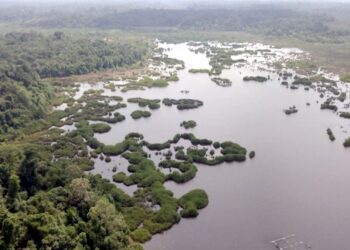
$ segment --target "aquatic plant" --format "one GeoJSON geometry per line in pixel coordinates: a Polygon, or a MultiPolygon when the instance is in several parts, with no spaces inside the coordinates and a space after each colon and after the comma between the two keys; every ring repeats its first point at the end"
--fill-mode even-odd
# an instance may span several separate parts
{"type": "Polygon", "coordinates": [[[183,209],[181,212],[181,216],[185,218],[188,217],[194,217],[198,216],[198,209],[202,209],[205,208],[208,204],[208,197],[205,191],[200,189],[196,189],[189,192],[184,195],[179,199],[179,203],[180,205],[183,209]]]}
{"type": "Polygon", "coordinates": [[[97,124],[92,124],[91,126],[92,128],[95,133],[106,133],[110,131],[111,129],[111,128],[108,124],[102,123],[95,123],[97,124]]]}
{"type": "Polygon", "coordinates": [[[143,118],[147,118],[151,116],[151,112],[142,110],[136,110],[131,113],[131,117],[134,119],[139,119],[143,117],[143,118]]]}
{"type": "Polygon", "coordinates": [[[334,141],[335,139],[335,137],[331,129],[329,128],[328,127],[326,131],[328,136],[331,141],[334,141]]]}
{"type": "Polygon", "coordinates": [[[259,76],[245,76],[244,78],[243,76],[243,81],[254,81],[261,82],[265,82],[269,79],[267,77],[259,76]]]}
{"type": "Polygon", "coordinates": [[[298,109],[294,106],[293,106],[289,107],[289,108],[284,110],[284,113],[287,115],[293,114],[298,112],[298,109]]]}
{"type": "Polygon", "coordinates": [[[186,129],[193,128],[197,126],[197,123],[193,120],[189,120],[187,121],[183,121],[180,125],[180,126],[185,128],[186,129]]]}

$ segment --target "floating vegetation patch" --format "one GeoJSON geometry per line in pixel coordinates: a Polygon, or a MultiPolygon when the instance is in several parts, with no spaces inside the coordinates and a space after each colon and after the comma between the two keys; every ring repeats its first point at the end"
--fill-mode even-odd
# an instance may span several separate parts
{"type": "Polygon", "coordinates": [[[298,108],[297,110],[296,106],[293,106],[289,107],[290,108],[284,110],[284,112],[286,115],[290,115],[298,112],[298,108]]]}
{"type": "Polygon", "coordinates": [[[129,98],[127,101],[131,103],[136,103],[141,107],[146,107],[146,106],[150,108],[151,109],[156,109],[160,108],[160,99],[148,99],[137,97],[135,98],[129,98]]]}
{"type": "Polygon", "coordinates": [[[269,79],[267,77],[259,76],[245,76],[244,78],[243,76],[243,81],[252,81],[261,82],[265,82],[269,79]]]}
{"type": "Polygon", "coordinates": [[[136,110],[131,113],[131,117],[134,119],[147,118],[151,116],[151,112],[143,110],[136,110]]]}
{"type": "Polygon", "coordinates": [[[215,77],[210,79],[217,84],[219,86],[224,87],[228,87],[232,85],[232,81],[230,79],[215,77]]]}
{"type": "Polygon", "coordinates": [[[350,112],[341,112],[339,116],[343,118],[350,119],[350,112]]]}
{"type": "Polygon", "coordinates": [[[191,69],[190,68],[189,73],[197,74],[195,73],[205,73],[211,75],[211,70],[207,69],[191,69]]]}
{"type": "Polygon", "coordinates": [[[348,138],[344,141],[343,146],[346,147],[350,147],[350,138],[348,138]]]}
{"type": "Polygon", "coordinates": [[[295,80],[291,83],[294,85],[299,85],[310,86],[312,85],[312,81],[310,79],[306,78],[295,78],[295,80]]]}
{"type": "Polygon", "coordinates": [[[331,141],[334,141],[335,139],[335,137],[332,130],[329,128],[328,127],[326,131],[328,136],[331,141]]]}
{"type": "Polygon", "coordinates": [[[193,128],[197,126],[197,123],[193,120],[189,120],[187,121],[183,121],[180,125],[180,126],[186,128],[184,129],[188,129],[193,128]]]}
{"type": "Polygon", "coordinates": [[[102,123],[95,123],[97,124],[92,124],[91,126],[93,131],[95,132],[93,133],[106,133],[110,131],[111,129],[111,128],[108,124],[102,123]]]}
{"type": "Polygon", "coordinates": [[[321,104],[320,108],[322,109],[326,109],[331,110],[336,112],[338,109],[338,107],[334,104],[330,103],[332,102],[328,100],[327,101],[322,104],[321,104]]]}
{"type": "Polygon", "coordinates": [[[199,100],[191,99],[174,99],[164,98],[162,102],[164,105],[169,106],[176,105],[179,110],[192,109],[198,108],[203,105],[203,102],[199,100]]]}

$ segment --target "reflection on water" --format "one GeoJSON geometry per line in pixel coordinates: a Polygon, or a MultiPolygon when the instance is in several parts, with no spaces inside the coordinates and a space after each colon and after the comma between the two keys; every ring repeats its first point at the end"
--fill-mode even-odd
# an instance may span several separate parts
{"type": "MultiPolygon", "coordinates": [[[[179,111],[174,107],[161,106],[160,110],[153,110],[150,119],[131,120],[130,113],[139,107],[135,104],[128,104],[127,108],[119,111],[126,116],[126,121],[113,125],[109,133],[95,135],[98,139],[107,144],[113,144],[122,140],[128,132],[141,132],[149,142],[162,142],[185,130],[179,126],[183,120],[195,120],[199,126],[191,130],[197,137],[221,141],[230,140],[237,142],[251,150],[256,150],[257,157],[242,163],[223,164],[216,166],[197,165],[198,169],[197,176],[186,184],[166,183],[166,187],[172,190],[177,197],[194,188],[203,188],[208,193],[210,203],[196,219],[185,219],[163,234],[155,235],[151,241],[145,244],[146,250],[210,250],[214,249],[227,250],[265,250],[272,249],[271,240],[290,234],[294,234],[317,250],[348,249],[348,236],[350,225],[350,197],[347,193],[350,189],[350,152],[342,147],[342,143],[348,135],[350,128],[349,120],[342,119],[330,111],[320,111],[320,105],[323,101],[315,90],[306,91],[302,88],[292,90],[282,86],[278,75],[266,62],[271,62],[277,57],[296,56],[300,51],[266,47],[271,50],[270,55],[241,55],[249,61],[246,65],[235,66],[223,71],[221,77],[231,79],[232,87],[222,88],[213,83],[207,74],[192,74],[187,71],[191,68],[210,68],[206,54],[191,52],[186,44],[173,45],[162,44],[170,57],[184,60],[186,69],[178,72],[179,82],[172,83],[166,88],[155,88],[144,91],[115,92],[126,99],[130,97],[157,98],[188,98],[199,99],[204,102],[204,106],[194,110],[179,111]],[[270,76],[271,80],[265,83],[243,82],[242,78],[246,75],[270,76]],[[299,112],[291,116],[285,116],[283,109],[296,104],[299,112]],[[335,142],[330,142],[326,133],[326,128],[331,128],[337,138],[335,142]],[[188,90],[187,94],[180,91],[188,90]]],[[[108,164],[97,160],[94,172],[99,173],[111,180],[113,165],[118,164],[118,168],[123,169],[128,165],[121,158],[112,157],[112,162],[108,164]]],[[[244,45],[251,49],[263,49],[263,45],[244,45]]]]}

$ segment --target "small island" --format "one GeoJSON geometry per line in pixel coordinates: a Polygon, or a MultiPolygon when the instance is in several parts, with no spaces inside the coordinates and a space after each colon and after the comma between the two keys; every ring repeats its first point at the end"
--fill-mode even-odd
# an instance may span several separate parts
{"type": "Polygon", "coordinates": [[[267,77],[259,76],[245,76],[243,79],[243,81],[252,81],[261,82],[265,82],[269,79],[267,77]]]}
{"type": "Polygon", "coordinates": [[[298,108],[297,110],[296,106],[293,106],[289,107],[290,108],[284,110],[284,112],[286,115],[290,115],[298,112],[298,108]]]}
{"type": "Polygon", "coordinates": [[[180,125],[180,126],[186,128],[184,129],[188,129],[193,128],[197,126],[197,123],[193,120],[189,120],[187,121],[183,121],[180,125]]]}
{"type": "Polygon", "coordinates": [[[151,116],[151,112],[147,111],[140,110],[136,110],[131,113],[131,117],[134,119],[139,119],[143,117],[143,118],[147,118],[151,116]]]}

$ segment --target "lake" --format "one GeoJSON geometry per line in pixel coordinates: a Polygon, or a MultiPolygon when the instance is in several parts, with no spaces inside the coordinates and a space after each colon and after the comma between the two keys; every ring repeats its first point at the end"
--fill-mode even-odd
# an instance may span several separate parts
{"type": "MultiPolygon", "coordinates": [[[[209,205],[194,219],[182,219],[179,224],[164,233],[153,236],[152,240],[144,244],[145,250],[210,250],[214,249],[227,250],[265,250],[274,249],[271,241],[277,238],[293,234],[316,250],[348,249],[348,238],[350,227],[350,151],[345,149],[342,144],[345,139],[350,136],[350,120],[341,118],[332,111],[319,109],[323,101],[318,92],[312,89],[305,91],[303,87],[295,90],[282,86],[280,77],[268,63],[283,58],[292,58],[302,52],[295,49],[282,49],[270,48],[274,54],[242,55],[248,60],[244,65],[224,69],[220,77],[229,79],[233,82],[231,87],[221,87],[215,84],[207,74],[192,74],[187,71],[192,68],[210,68],[209,61],[205,54],[193,52],[188,44],[161,44],[169,57],[184,60],[186,69],[178,71],[179,82],[171,83],[168,87],[114,93],[126,99],[132,97],[155,98],[190,98],[202,100],[205,104],[197,109],[181,111],[175,108],[162,105],[160,109],[152,111],[152,116],[146,119],[132,120],[129,113],[139,108],[137,104],[128,104],[128,108],[119,111],[127,117],[126,121],[113,125],[109,133],[97,134],[96,138],[107,144],[113,144],[123,140],[124,136],[130,132],[141,132],[148,142],[163,142],[177,134],[186,132],[179,124],[185,120],[196,120],[198,127],[186,131],[193,133],[200,138],[207,138],[216,141],[232,140],[251,150],[256,151],[256,157],[241,163],[226,163],[215,166],[206,166],[197,164],[198,172],[194,179],[184,184],[168,182],[164,185],[178,197],[195,188],[203,188],[209,196],[209,205]],[[270,80],[264,83],[242,81],[245,75],[270,76],[270,80]],[[298,108],[298,112],[288,116],[282,110],[294,105],[298,108]],[[326,132],[326,128],[331,128],[337,139],[331,143],[326,132]],[[186,95],[183,90],[189,91],[186,95]]],[[[93,173],[100,173],[110,180],[113,174],[110,166],[119,162],[117,158],[113,158],[110,164],[97,161],[93,173]]],[[[260,50],[263,45],[244,44],[245,48],[260,50]]],[[[126,171],[127,161],[120,163],[120,169],[126,171]]],[[[130,194],[134,191],[135,187],[123,188],[130,194]]],[[[349,93],[347,85],[340,87],[349,93]]]]}

